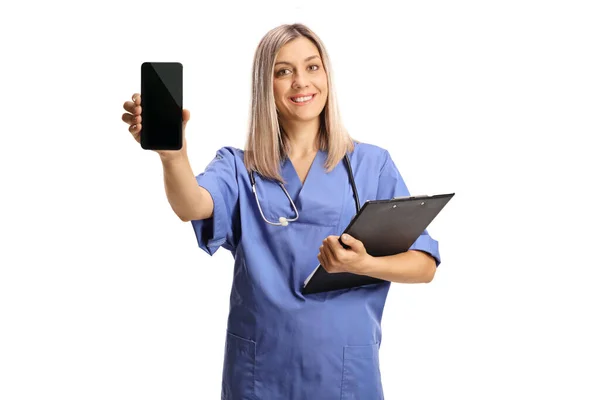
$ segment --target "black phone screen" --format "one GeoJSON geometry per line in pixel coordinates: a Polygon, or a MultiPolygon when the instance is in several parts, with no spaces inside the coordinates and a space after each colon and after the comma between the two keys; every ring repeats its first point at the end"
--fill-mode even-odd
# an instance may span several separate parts
{"type": "Polygon", "coordinates": [[[142,148],[150,150],[181,150],[183,140],[182,127],[182,83],[183,79],[182,64],[177,62],[144,62],[141,67],[141,100],[142,114],[140,143],[142,148]]]}

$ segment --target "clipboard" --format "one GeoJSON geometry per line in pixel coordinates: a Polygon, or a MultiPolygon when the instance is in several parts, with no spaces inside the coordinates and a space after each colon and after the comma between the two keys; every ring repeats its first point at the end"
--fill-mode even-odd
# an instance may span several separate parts
{"type": "MultiPolygon", "coordinates": [[[[399,197],[387,200],[372,200],[365,203],[343,232],[361,241],[370,255],[376,257],[397,254],[408,250],[453,197],[454,193],[443,194],[399,197]]],[[[385,282],[381,279],[344,272],[340,273],[329,273],[319,264],[304,282],[302,294],[311,294],[385,282]]],[[[345,247],[340,239],[340,244],[345,247]]]]}

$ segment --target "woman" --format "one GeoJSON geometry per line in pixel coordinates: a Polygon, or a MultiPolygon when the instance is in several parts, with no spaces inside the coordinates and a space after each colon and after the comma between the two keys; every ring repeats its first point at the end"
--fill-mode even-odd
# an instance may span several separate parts
{"type": "MultiPolygon", "coordinates": [[[[338,113],[328,54],[321,40],[304,24],[281,25],[268,32],[258,45],[254,61],[252,113],[245,151],[230,147],[221,148],[203,173],[195,177],[188,162],[185,144],[180,151],[158,151],[164,168],[166,192],[172,208],[182,220],[191,222],[200,247],[212,256],[220,246],[231,251],[235,258],[223,371],[222,399],[383,399],[379,366],[380,322],[390,282],[430,282],[440,261],[437,242],[424,232],[408,252],[388,257],[371,257],[359,240],[342,238],[348,249],[341,246],[336,235],[346,227],[356,212],[353,194],[343,157],[348,156],[360,199],[386,199],[410,194],[388,151],[379,147],[353,141],[343,128],[338,113]],[[313,295],[302,295],[302,284],[316,266],[318,261],[330,272],[345,271],[383,279],[389,282],[313,295]],[[256,184],[256,195],[252,188],[252,178],[256,184]]],[[[141,121],[141,97],[137,94],[123,106],[128,111],[123,118],[138,143],[141,121]]],[[[183,110],[184,128],[190,117],[189,110],[183,110]]]]}

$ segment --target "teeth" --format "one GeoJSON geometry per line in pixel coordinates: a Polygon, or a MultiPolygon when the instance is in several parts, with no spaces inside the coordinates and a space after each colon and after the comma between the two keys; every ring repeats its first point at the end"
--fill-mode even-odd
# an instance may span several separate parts
{"type": "Polygon", "coordinates": [[[292,101],[300,103],[303,102],[310,100],[314,97],[312,96],[305,96],[307,97],[292,98],[292,101]]]}

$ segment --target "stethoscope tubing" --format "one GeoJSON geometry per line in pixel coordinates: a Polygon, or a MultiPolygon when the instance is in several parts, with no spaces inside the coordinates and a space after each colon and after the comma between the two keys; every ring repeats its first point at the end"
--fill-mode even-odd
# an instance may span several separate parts
{"type": "MultiPolygon", "coordinates": [[[[265,217],[259,202],[256,187],[256,183],[253,170],[249,172],[252,189],[259,211],[264,221],[271,225],[282,226],[287,226],[289,222],[294,222],[299,218],[299,214],[294,202],[282,183],[278,182],[284,192],[289,200],[295,212],[295,217],[291,218],[279,217],[279,223],[271,222],[265,217]]],[[[358,192],[355,183],[350,161],[347,153],[344,157],[344,163],[347,169],[350,183],[353,191],[353,195],[355,202],[356,212],[360,212],[360,202],[358,192]]]]}

